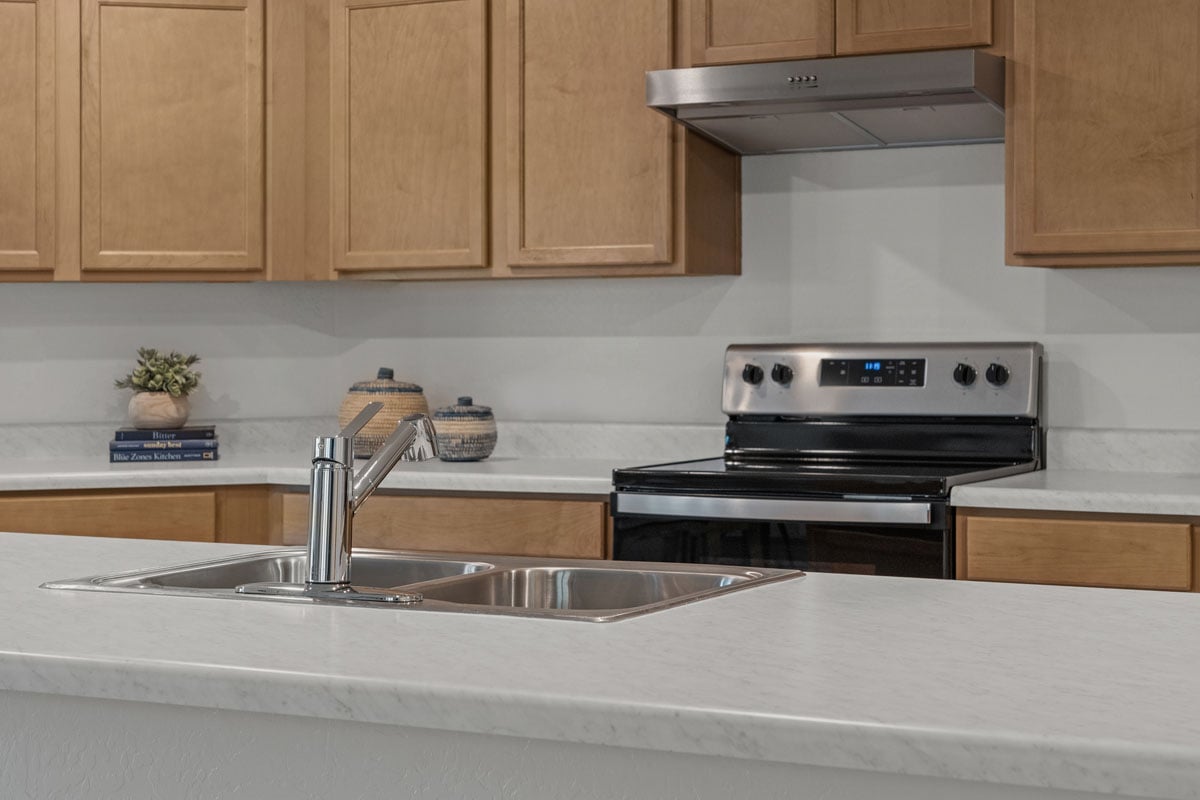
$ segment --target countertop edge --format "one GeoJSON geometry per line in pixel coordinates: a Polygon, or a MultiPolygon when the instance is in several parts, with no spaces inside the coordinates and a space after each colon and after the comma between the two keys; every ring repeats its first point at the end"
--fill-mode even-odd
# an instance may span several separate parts
{"type": "Polygon", "coordinates": [[[487,692],[451,687],[406,686],[394,687],[303,673],[262,674],[250,669],[170,664],[127,663],[109,659],[79,659],[7,653],[0,655],[0,690],[226,710],[548,740],[681,753],[1073,791],[1086,791],[1187,800],[1196,796],[1189,788],[1200,784],[1200,748],[1130,747],[1126,744],[1051,737],[1036,740],[963,731],[885,726],[821,719],[797,719],[703,709],[608,703],[564,696],[487,692]],[[85,665],[90,689],[78,684],[77,673],[85,665]],[[304,707],[295,702],[300,696],[321,702],[304,707]]]}

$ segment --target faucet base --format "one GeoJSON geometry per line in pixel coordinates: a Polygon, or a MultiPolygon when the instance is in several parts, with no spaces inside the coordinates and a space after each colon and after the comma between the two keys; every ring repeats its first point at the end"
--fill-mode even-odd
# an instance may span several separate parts
{"type": "Polygon", "coordinates": [[[348,584],[280,583],[251,583],[238,586],[235,591],[240,594],[252,594],[285,596],[324,602],[367,602],[397,604],[412,604],[421,602],[423,598],[421,594],[393,590],[384,588],[355,586],[348,584]]]}

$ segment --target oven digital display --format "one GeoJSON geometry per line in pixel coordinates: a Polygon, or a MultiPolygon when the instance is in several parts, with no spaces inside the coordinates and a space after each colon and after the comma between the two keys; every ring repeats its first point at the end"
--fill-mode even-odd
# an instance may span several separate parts
{"type": "Polygon", "coordinates": [[[926,359],[851,360],[843,359],[822,359],[820,367],[819,386],[902,387],[924,387],[926,359]]]}

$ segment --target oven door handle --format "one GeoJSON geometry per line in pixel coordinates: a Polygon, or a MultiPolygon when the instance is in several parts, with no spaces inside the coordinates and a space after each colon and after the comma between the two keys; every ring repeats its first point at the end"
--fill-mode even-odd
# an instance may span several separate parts
{"type": "Polygon", "coordinates": [[[635,515],[719,519],[743,519],[775,521],[849,523],[868,524],[929,524],[932,519],[932,508],[930,503],[844,500],[801,500],[735,497],[689,496],[618,492],[614,494],[614,515],[635,515]]]}

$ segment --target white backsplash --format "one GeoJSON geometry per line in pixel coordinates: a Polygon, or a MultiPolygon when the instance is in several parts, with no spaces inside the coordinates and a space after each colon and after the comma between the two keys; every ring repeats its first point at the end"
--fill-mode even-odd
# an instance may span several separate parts
{"type": "Polygon", "coordinates": [[[98,423],[106,430],[123,418],[127,394],[111,389],[112,379],[128,370],[139,345],[195,351],[203,356],[204,381],[194,404],[194,419],[261,420],[334,416],[347,385],[386,365],[424,386],[433,407],[469,394],[507,421],[720,426],[719,391],[723,349],[732,342],[1034,339],[1046,344],[1046,421],[1052,428],[1200,431],[1200,268],[1044,270],[1003,265],[1003,149],[1002,145],[758,157],[744,159],[744,274],[740,277],[416,283],[204,285],[0,285],[0,425],[98,423]]]}

